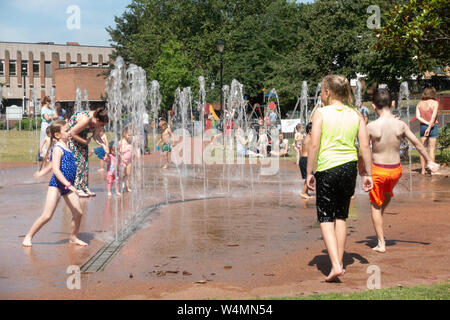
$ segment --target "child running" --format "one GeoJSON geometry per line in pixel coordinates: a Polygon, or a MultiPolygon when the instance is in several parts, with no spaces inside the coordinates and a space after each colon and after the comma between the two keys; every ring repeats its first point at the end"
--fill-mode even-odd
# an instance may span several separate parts
{"type": "Polygon", "coordinates": [[[170,164],[170,159],[172,148],[173,145],[174,147],[174,136],[167,124],[165,120],[161,121],[159,125],[162,131],[161,137],[160,138],[157,144],[160,145],[162,142],[161,148],[162,156],[164,163],[164,167],[163,165],[162,169],[167,169],[169,164],[170,164]]]}
{"type": "Polygon", "coordinates": [[[107,187],[108,197],[111,197],[112,195],[111,191],[113,183],[114,183],[116,190],[116,195],[121,196],[119,184],[119,179],[118,164],[120,163],[120,159],[117,155],[117,150],[115,142],[111,141],[109,145],[109,150],[110,152],[106,155],[105,160],[107,164],[107,187]]]}
{"type": "Polygon", "coordinates": [[[391,199],[394,195],[393,190],[402,175],[402,168],[400,162],[400,156],[399,152],[400,146],[404,137],[408,138],[414,145],[421,155],[426,159],[428,168],[433,172],[438,171],[439,165],[433,162],[427,153],[425,148],[411,131],[406,123],[396,118],[392,113],[390,108],[391,104],[391,94],[385,89],[379,89],[374,92],[372,105],[379,117],[376,121],[371,122],[367,127],[368,132],[372,145],[372,168],[373,188],[370,192],[371,212],[373,224],[378,240],[378,244],[372,250],[382,253],[386,251],[385,246],[385,241],[382,224],[382,216],[391,199]]]}
{"type": "Polygon", "coordinates": [[[130,187],[130,181],[132,166],[133,147],[131,143],[131,137],[129,128],[128,126],[123,129],[122,134],[122,138],[120,142],[120,148],[119,146],[120,154],[121,176],[126,186],[128,192],[132,192],[132,189],[130,187]]]}
{"type": "Polygon", "coordinates": [[[304,138],[302,140],[300,150],[301,152],[299,162],[300,171],[302,176],[302,179],[305,181],[303,189],[301,193],[301,197],[308,200],[308,199],[312,197],[308,194],[308,187],[306,182],[307,176],[307,168],[308,150],[310,145],[311,139],[311,132],[312,124],[313,123],[309,122],[306,127],[306,134],[304,138]]]}
{"type": "Polygon", "coordinates": [[[50,160],[52,164],[53,175],[50,181],[43,213],[33,224],[23,241],[22,245],[26,247],[32,247],[31,241],[34,235],[52,218],[59,200],[62,195],[72,213],[71,232],[69,243],[87,247],[87,244],[79,239],[77,237],[81,221],[82,213],[79,197],[73,185],[75,178],[77,167],[73,153],[69,150],[67,143],[69,139],[69,124],[62,120],[56,120],[50,126],[50,145],[52,145],[53,141],[57,141],[53,148],[49,149],[46,154],[51,153],[50,160]]]}
{"type": "Polygon", "coordinates": [[[344,274],[343,258],[347,234],[346,225],[351,198],[354,193],[356,184],[358,155],[355,145],[355,140],[357,136],[365,166],[365,173],[362,177],[362,189],[367,192],[372,188],[371,167],[371,158],[367,133],[366,125],[361,115],[352,105],[352,94],[348,80],[342,75],[329,75],[324,78],[322,83],[321,98],[325,106],[317,109],[312,119],[311,142],[308,152],[307,171],[307,185],[309,189],[316,190],[316,197],[317,213],[323,238],[332,264],[331,270],[325,281],[330,282],[344,274]]]}

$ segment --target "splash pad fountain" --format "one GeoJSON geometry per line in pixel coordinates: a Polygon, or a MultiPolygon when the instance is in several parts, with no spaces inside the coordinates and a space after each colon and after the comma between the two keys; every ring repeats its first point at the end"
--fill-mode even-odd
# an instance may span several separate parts
{"type": "MultiPolygon", "coordinates": [[[[161,98],[158,81],[152,81],[148,90],[144,69],[134,65],[125,66],[124,60],[118,57],[106,83],[110,129],[109,135],[111,140],[119,141],[124,127],[128,125],[133,133],[133,157],[132,192],[123,194],[122,198],[116,197],[111,209],[114,222],[109,227],[107,244],[82,267],[83,272],[101,271],[134,232],[143,225],[146,220],[162,207],[193,201],[212,201],[216,199],[249,197],[247,190],[252,190],[252,197],[255,192],[273,191],[268,185],[278,182],[279,202],[283,198],[282,184],[291,184],[278,175],[279,159],[275,157],[261,160],[258,166],[256,157],[235,157],[235,133],[239,134],[255,143],[257,135],[251,127],[248,117],[247,103],[244,98],[244,86],[234,79],[230,86],[223,86],[225,115],[223,127],[226,133],[220,135],[221,143],[210,148],[212,135],[203,128],[206,100],[205,81],[203,77],[199,78],[199,90],[197,104],[193,103],[194,95],[189,87],[176,89],[173,115],[168,119],[175,137],[175,142],[171,157],[173,165],[166,170],[161,169],[160,152],[156,151],[157,130],[158,120],[161,114],[161,98]],[[155,121],[153,128],[153,152],[145,158],[142,152],[143,115],[146,111],[151,114],[151,119],[155,121]],[[196,109],[198,118],[193,114],[196,109]],[[128,117],[128,124],[123,121],[128,117]]],[[[269,91],[277,103],[277,115],[279,120],[281,116],[276,89],[269,91]]],[[[278,150],[278,139],[274,139],[272,150],[278,150]]],[[[290,186],[292,192],[297,192],[295,179],[290,186]]],[[[277,128],[272,128],[274,138],[278,133],[277,128]]]]}

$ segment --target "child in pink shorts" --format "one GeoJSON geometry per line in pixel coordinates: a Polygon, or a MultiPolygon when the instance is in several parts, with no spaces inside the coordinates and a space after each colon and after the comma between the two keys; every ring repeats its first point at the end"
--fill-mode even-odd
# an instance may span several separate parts
{"type": "Polygon", "coordinates": [[[116,144],[112,141],[109,145],[109,149],[110,153],[106,156],[105,161],[107,164],[107,185],[108,197],[112,196],[111,192],[113,183],[115,184],[116,192],[117,196],[121,195],[120,191],[119,182],[119,170],[118,166],[120,159],[116,151],[116,144]]]}

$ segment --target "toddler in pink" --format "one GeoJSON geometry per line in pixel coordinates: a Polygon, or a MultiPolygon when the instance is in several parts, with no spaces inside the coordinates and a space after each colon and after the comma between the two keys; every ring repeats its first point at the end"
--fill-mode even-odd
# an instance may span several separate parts
{"type": "Polygon", "coordinates": [[[120,159],[116,152],[116,146],[114,142],[110,142],[109,149],[110,149],[110,153],[106,156],[105,161],[107,164],[107,185],[108,197],[109,197],[113,196],[111,192],[113,183],[114,183],[116,189],[116,193],[119,197],[121,195],[120,191],[119,182],[119,169],[118,167],[120,159]]]}

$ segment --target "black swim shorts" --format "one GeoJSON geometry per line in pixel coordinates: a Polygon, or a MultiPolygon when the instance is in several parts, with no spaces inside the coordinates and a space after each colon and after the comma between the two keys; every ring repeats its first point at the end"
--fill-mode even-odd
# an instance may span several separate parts
{"type": "Polygon", "coordinates": [[[316,185],[316,201],[318,220],[320,223],[327,222],[333,222],[337,219],[347,219],[348,215],[351,198],[355,190],[357,174],[357,161],[353,161],[330,169],[325,171],[315,173],[316,185]]]}
{"type": "Polygon", "coordinates": [[[303,179],[306,179],[307,177],[307,157],[300,157],[299,164],[301,174],[303,179]]]}

